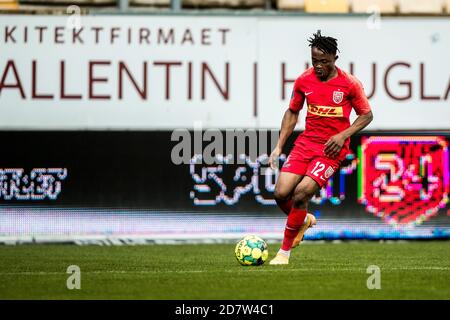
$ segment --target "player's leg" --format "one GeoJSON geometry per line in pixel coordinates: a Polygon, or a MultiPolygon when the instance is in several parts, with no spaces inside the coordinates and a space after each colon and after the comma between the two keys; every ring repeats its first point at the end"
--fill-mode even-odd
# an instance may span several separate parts
{"type": "Polygon", "coordinates": [[[304,235],[308,229],[314,227],[317,223],[316,219],[314,215],[310,213],[307,213],[306,217],[304,222],[300,228],[298,233],[294,240],[291,248],[295,248],[299,246],[302,241],[303,241],[304,235]]]}
{"type": "Polygon", "coordinates": [[[292,195],[295,189],[304,176],[296,173],[282,171],[279,176],[275,186],[274,197],[277,204],[284,213],[288,215],[292,207],[292,195]]]}
{"type": "MultiPolygon", "coordinates": [[[[319,189],[323,187],[340,166],[341,160],[339,159],[332,159],[325,157],[317,157],[311,162],[306,171],[305,175],[316,182],[319,188],[319,189]]],[[[307,214],[306,220],[300,228],[299,231],[292,244],[292,248],[297,247],[303,239],[305,232],[311,227],[316,224],[315,218],[313,215],[307,214]]],[[[306,208],[307,208],[311,196],[305,204],[306,208]]],[[[294,193],[296,194],[297,189],[294,193]]]]}
{"type": "MultiPolygon", "coordinates": [[[[316,157],[310,164],[306,171],[306,175],[316,181],[320,188],[326,185],[327,181],[328,181],[339,166],[341,161],[340,159],[333,159],[326,157],[316,157]]],[[[294,240],[292,247],[293,248],[297,247],[303,239],[305,233],[308,228],[313,226],[316,222],[314,216],[307,214],[307,220],[304,224],[300,229],[298,234],[294,240]]]]}
{"type": "MultiPolygon", "coordinates": [[[[289,214],[292,208],[292,202],[293,204],[292,196],[295,189],[303,177],[303,175],[299,175],[289,172],[281,172],[276,184],[275,188],[274,197],[278,205],[283,212],[287,215],[289,214]]],[[[299,233],[300,237],[296,237],[293,244],[293,248],[298,246],[302,240],[303,236],[307,229],[316,225],[316,221],[315,216],[308,212],[304,223],[300,229],[299,233]]]]}
{"type": "Polygon", "coordinates": [[[314,215],[310,213],[307,213],[307,215],[305,221],[299,230],[299,232],[297,236],[296,236],[294,240],[291,248],[295,248],[300,245],[301,242],[303,241],[305,232],[310,228],[314,227],[317,223],[316,219],[314,215]]]}
{"type": "Polygon", "coordinates": [[[270,261],[270,264],[288,264],[289,261],[290,251],[295,238],[297,236],[305,221],[308,222],[307,217],[307,206],[309,201],[320,188],[320,185],[315,180],[308,176],[304,176],[300,183],[297,186],[294,191],[293,198],[293,206],[287,220],[285,229],[283,242],[281,248],[274,259],[270,261]]]}

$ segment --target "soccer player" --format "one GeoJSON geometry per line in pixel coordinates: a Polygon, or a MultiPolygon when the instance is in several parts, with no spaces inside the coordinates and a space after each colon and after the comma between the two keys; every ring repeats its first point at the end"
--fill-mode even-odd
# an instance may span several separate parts
{"type": "Polygon", "coordinates": [[[300,242],[304,233],[313,223],[313,216],[307,213],[308,202],[327,182],[337,170],[349,151],[350,137],[364,128],[372,121],[373,117],[370,106],[360,82],[353,76],[338,68],[335,63],[338,58],[337,39],[330,37],[322,36],[320,30],[308,39],[311,49],[312,67],[308,69],[296,79],[289,106],[285,112],[282,121],[279,142],[271,154],[269,162],[271,167],[275,169],[277,160],[287,139],[292,133],[298,120],[298,116],[306,99],[307,111],[305,130],[298,137],[291,152],[283,166],[275,188],[274,196],[281,209],[285,212],[289,211],[285,228],[283,242],[280,250],[270,264],[275,265],[288,264],[291,248],[300,242]],[[349,118],[353,107],[358,116],[351,126],[349,118]]]}

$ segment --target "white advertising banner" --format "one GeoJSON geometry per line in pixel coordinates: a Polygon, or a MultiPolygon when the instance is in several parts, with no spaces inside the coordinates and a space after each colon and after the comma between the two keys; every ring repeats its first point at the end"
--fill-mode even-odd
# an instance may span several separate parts
{"type": "Polygon", "coordinates": [[[450,36],[450,20],[443,18],[383,18],[377,22],[363,17],[256,16],[252,17],[160,16],[81,16],[79,22],[64,16],[28,16],[0,15],[0,130],[55,129],[69,130],[88,129],[160,130],[201,126],[205,128],[279,128],[284,111],[287,107],[294,81],[310,63],[310,50],[307,39],[320,28],[324,35],[337,37],[340,52],[337,65],[361,80],[374,111],[374,119],[368,130],[450,129],[450,36]]]}

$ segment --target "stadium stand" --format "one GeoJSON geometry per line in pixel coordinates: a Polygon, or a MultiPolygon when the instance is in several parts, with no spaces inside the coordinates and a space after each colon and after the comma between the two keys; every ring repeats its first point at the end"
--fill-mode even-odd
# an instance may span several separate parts
{"type": "Polygon", "coordinates": [[[444,6],[443,0],[398,0],[399,4],[399,13],[404,14],[439,14],[443,13],[443,4],[444,6]]]}
{"type": "Polygon", "coordinates": [[[199,8],[261,8],[265,6],[265,0],[183,0],[183,6],[188,8],[192,7],[199,8]]]}
{"type": "MultiPolygon", "coordinates": [[[[271,0],[182,0],[183,7],[188,8],[262,8],[266,6],[266,1],[271,2],[271,0]]],[[[119,2],[116,0],[45,0],[21,0],[20,4],[45,5],[49,6],[66,5],[81,5],[93,7],[100,6],[115,6],[119,2]]],[[[129,0],[130,6],[143,7],[163,7],[168,8],[171,4],[171,0],[129,0]]]]}
{"type": "Polygon", "coordinates": [[[450,0],[446,0],[444,5],[445,11],[447,14],[450,14],[450,0]]]}
{"type": "Polygon", "coordinates": [[[355,13],[366,13],[372,11],[376,11],[382,14],[395,14],[397,11],[396,1],[392,0],[352,0],[350,6],[351,4],[351,11],[355,13]]]}
{"type": "Polygon", "coordinates": [[[86,6],[109,5],[114,5],[118,2],[115,0],[21,0],[20,3],[23,4],[45,5],[51,6],[62,5],[75,5],[86,6]]]}
{"type": "Polygon", "coordinates": [[[137,5],[135,6],[140,6],[159,7],[169,7],[171,2],[169,1],[171,0],[130,0],[130,5],[132,6],[137,5]]]}
{"type": "Polygon", "coordinates": [[[9,10],[13,9],[17,9],[19,5],[18,6],[18,1],[14,0],[0,0],[0,9],[9,10]]]}
{"type": "Polygon", "coordinates": [[[348,0],[319,0],[321,1],[313,0],[305,0],[305,12],[310,13],[349,13],[350,6],[348,0]]]}
{"type": "MultiPolygon", "coordinates": [[[[330,13],[345,14],[349,13],[364,14],[377,11],[383,15],[450,15],[450,0],[180,0],[184,9],[198,9],[249,10],[254,9],[258,10],[265,9],[282,11],[301,12],[317,14],[330,13]]],[[[28,12],[33,13],[53,13],[57,14],[64,13],[64,8],[70,5],[78,5],[83,13],[93,12],[97,9],[105,9],[112,12],[120,10],[119,0],[0,0],[0,11],[10,12],[16,10],[22,13],[28,12]]],[[[141,10],[166,10],[171,8],[171,0],[128,0],[129,4],[125,8],[137,13],[141,10]]]]}
{"type": "Polygon", "coordinates": [[[305,1],[303,0],[277,0],[277,8],[281,10],[304,10],[305,5],[305,1]]]}

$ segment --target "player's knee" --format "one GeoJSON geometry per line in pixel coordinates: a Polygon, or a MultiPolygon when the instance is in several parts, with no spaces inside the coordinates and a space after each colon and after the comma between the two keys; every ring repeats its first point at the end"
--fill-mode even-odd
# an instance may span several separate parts
{"type": "Polygon", "coordinates": [[[297,188],[293,196],[293,205],[296,207],[300,208],[305,206],[314,194],[309,189],[305,188],[297,188]]]}
{"type": "Polygon", "coordinates": [[[298,191],[294,194],[293,199],[293,206],[299,208],[305,206],[306,202],[306,195],[304,192],[298,191]]]}
{"type": "Polygon", "coordinates": [[[284,191],[279,188],[275,188],[274,195],[275,200],[278,202],[283,202],[288,200],[289,198],[289,193],[284,191]]]}

